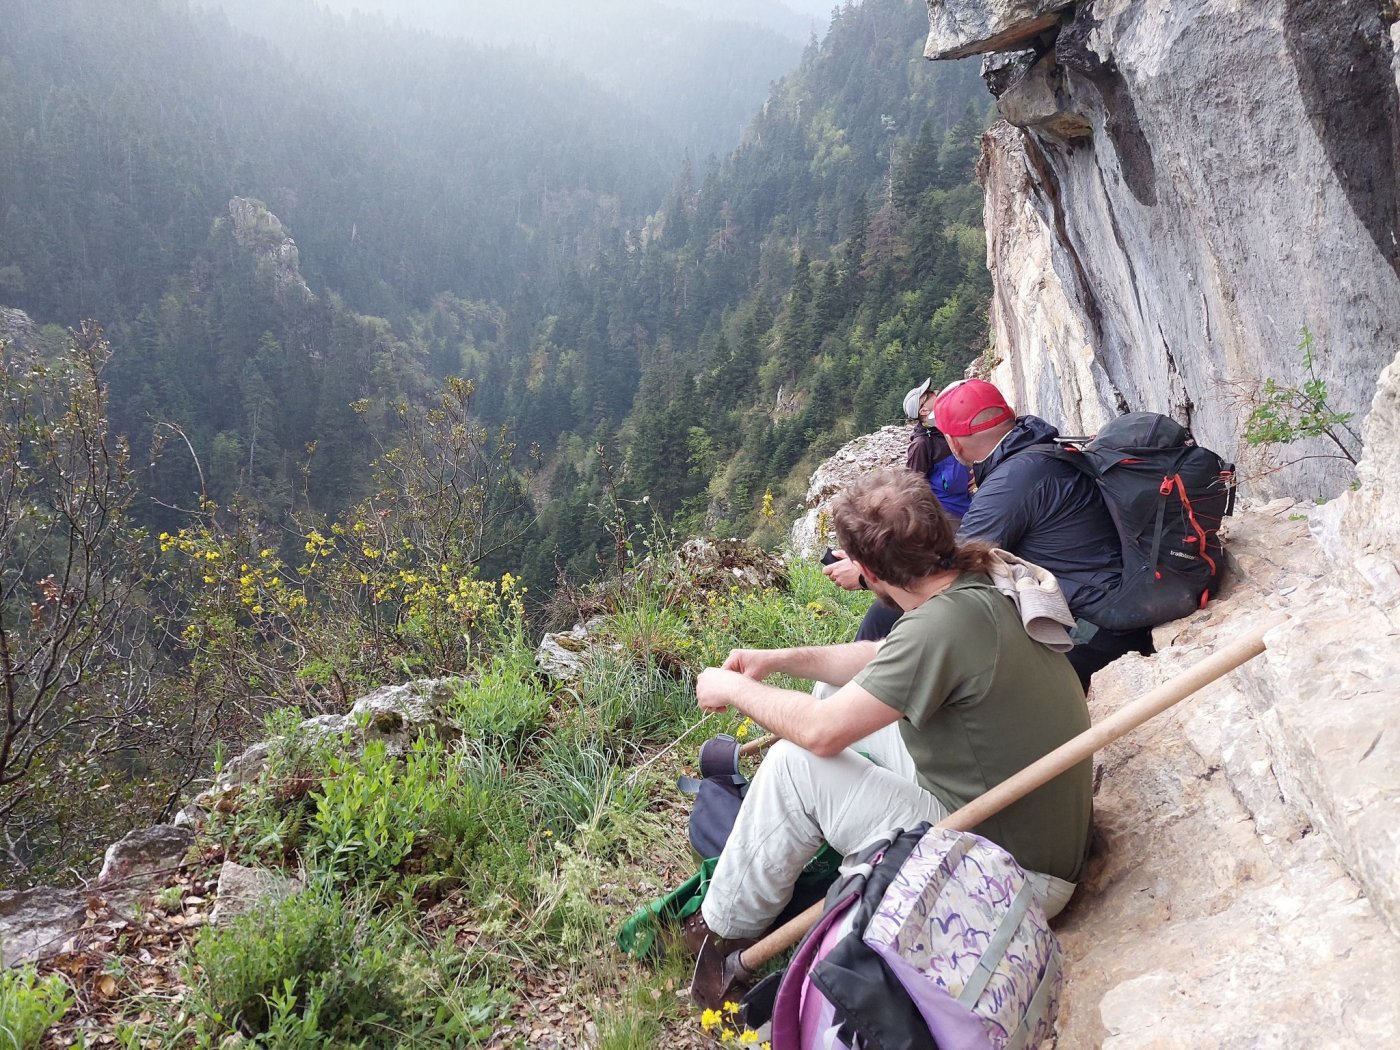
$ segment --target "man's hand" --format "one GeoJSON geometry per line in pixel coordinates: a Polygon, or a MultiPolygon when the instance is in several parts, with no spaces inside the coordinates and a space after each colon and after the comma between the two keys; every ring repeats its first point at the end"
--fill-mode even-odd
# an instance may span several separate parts
{"type": "Polygon", "coordinates": [[[847,556],[844,550],[838,549],[833,551],[840,559],[823,567],[823,573],[834,583],[844,589],[851,590],[860,589],[859,579],[861,574],[854,564],[847,556]]]}
{"type": "Polygon", "coordinates": [[[742,683],[743,677],[735,671],[711,667],[702,671],[696,680],[696,694],[698,707],[708,712],[721,712],[727,709],[736,687],[742,683]]]}
{"type": "Polygon", "coordinates": [[[736,649],[731,651],[722,665],[722,669],[735,672],[753,680],[762,681],[777,671],[776,660],[776,651],[756,649],[736,649]]]}

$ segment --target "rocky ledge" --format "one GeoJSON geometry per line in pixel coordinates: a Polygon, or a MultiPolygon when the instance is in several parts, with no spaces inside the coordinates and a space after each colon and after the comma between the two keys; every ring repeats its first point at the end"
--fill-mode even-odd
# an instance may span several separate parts
{"type": "Polygon", "coordinates": [[[1400,772],[1400,551],[1394,524],[1400,517],[1400,492],[1393,483],[1400,450],[1400,362],[1399,358],[1384,371],[1367,421],[1359,487],[1326,507],[1279,500],[1245,511],[1228,530],[1234,578],[1225,594],[1199,615],[1158,628],[1156,656],[1125,658],[1096,676],[1091,701],[1095,721],[1281,610],[1292,619],[1269,633],[1264,654],[1100,754],[1097,768],[1096,847],[1089,871],[1059,927],[1069,963],[1059,1045],[1134,1050],[1173,1047],[1368,1047],[1400,1044],[1400,772]]]}

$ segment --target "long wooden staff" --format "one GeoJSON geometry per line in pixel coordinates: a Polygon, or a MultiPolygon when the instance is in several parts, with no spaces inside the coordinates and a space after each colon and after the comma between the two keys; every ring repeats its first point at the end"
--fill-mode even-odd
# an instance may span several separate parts
{"type": "Polygon", "coordinates": [[[745,743],[740,747],[739,752],[741,756],[749,756],[765,750],[780,739],[776,734],[770,734],[745,743]]]}
{"type": "MultiPolygon", "coordinates": [[[[1289,620],[1288,614],[1278,613],[1256,626],[1253,630],[1127,705],[947,817],[936,826],[966,832],[983,821],[1167,709],[1265,651],[1264,635],[1289,620]]],[[[753,972],[802,938],[821,917],[825,902],[818,903],[735,956],[745,970],[753,972]]],[[[737,971],[732,957],[725,962],[726,988],[737,971]]]]}

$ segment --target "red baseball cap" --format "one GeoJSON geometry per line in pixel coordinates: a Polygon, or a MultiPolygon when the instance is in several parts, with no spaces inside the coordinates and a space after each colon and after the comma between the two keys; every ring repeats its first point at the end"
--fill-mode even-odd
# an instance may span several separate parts
{"type": "Polygon", "coordinates": [[[990,383],[976,378],[957,381],[944,388],[935,401],[933,413],[937,429],[947,436],[964,437],[986,430],[1015,419],[1015,414],[998,389],[990,383]]]}

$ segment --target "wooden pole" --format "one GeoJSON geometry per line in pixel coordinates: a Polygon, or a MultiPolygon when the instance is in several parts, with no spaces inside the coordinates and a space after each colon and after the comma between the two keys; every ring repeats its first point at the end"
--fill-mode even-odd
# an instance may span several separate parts
{"type": "Polygon", "coordinates": [[[749,756],[764,750],[778,741],[779,737],[775,734],[770,734],[746,743],[740,747],[739,752],[740,756],[749,756]]]}
{"type": "MultiPolygon", "coordinates": [[[[936,826],[959,831],[971,830],[983,821],[1167,709],[1265,651],[1264,635],[1289,620],[1288,614],[1278,613],[1265,620],[1245,635],[1148,692],[950,815],[936,826]]],[[[739,961],[751,973],[800,940],[822,915],[824,902],[819,902],[742,952],[739,961]]]]}

